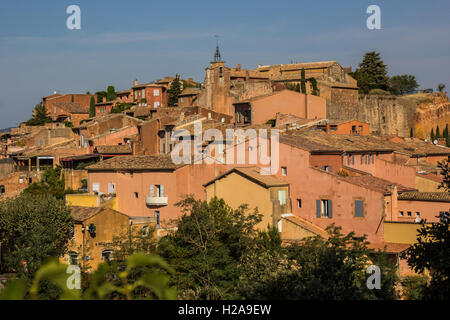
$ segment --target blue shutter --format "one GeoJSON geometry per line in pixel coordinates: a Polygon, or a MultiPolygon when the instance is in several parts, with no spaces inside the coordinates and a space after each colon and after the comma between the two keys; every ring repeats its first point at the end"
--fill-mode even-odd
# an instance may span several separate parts
{"type": "Polygon", "coordinates": [[[161,185],[160,188],[160,197],[164,197],[164,185],[161,185]]]}
{"type": "Polygon", "coordinates": [[[361,164],[362,166],[363,162],[364,155],[361,155],[361,164]]]}
{"type": "Polygon", "coordinates": [[[364,213],[363,209],[364,201],[362,200],[355,200],[354,207],[355,205],[355,217],[364,217],[364,213]]]}
{"type": "Polygon", "coordinates": [[[328,217],[331,218],[332,218],[332,200],[328,200],[328,217]]]}
{"type": "Polygon", "coordinates": [[[330,164],[329,168],[329,172],[332,173],[333,172],[333,168],[330,164]]]}
{"type": "Polygon", "coordinates": [[[150,197],[153,197],[154,193],[154,185],[151,185],[150,188],[150,197]]]}
{"type": "Polygon", "coordinates": [[[316,200],[316,214],[317,218],[320,218],[321,216],[321,200],[316,200]]]}

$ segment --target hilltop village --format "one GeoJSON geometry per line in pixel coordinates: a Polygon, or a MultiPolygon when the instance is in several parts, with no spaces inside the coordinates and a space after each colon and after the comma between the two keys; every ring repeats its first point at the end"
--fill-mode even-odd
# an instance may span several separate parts
{"type": "MultiPolygon", "coordinates": [[[[66,258],[72,261],[85,260],[84,247],[90,246],[89,261],[94,267],[113,252],[106,244],[124,226],[135,224],[155,226],[157,238],[164,236],[174,228],[173,221],[183,214],[176,204],[187,195],[203,200],[222,198],[233,208],[245,203],[263,215],[259,229],[271,225],[277,228],[284,242],[297,241],[312,235],[328,236],[324,228],[333,223],[357,235],[367,235],[371,248],[384,250],[395,259],[414,242],[421,221],[437,222],[440,214],[449,210],[450,195],[438,188],[442,181],[437,164],[450,156],[445,139],[429,140],[429,133],[438,123],[442,130],[448,124],[450,103],[445,93],[419,93],[397,97],[359,93],[357,82],[350,74],[351,70],[333,61],[258,66],[253,70],[227,66],[217,50],[214,60],[206,67],[204,83],[170,76],[150,82],[130,81],[130,88],[108,96],[104,94],[55,93],[42,98],[40,108],[45,107],[49,121],[39,125],[23,124],[0,135],[0,199],[15,197],[33,183],[40,180],[45,169],[61,167],[66,188],[75,191],[64,196],[71,209],[75,224],[74,243],[66,258]],[[200,154],[214,146],[213,162],[174,163],[171,156],[181,139],[171,139],[178,131],[188,132],[193,139],[197,124],[201,124],[202,140],[196,145],[200,154]],[[269,164],[249,161],[253,153],[261,155],[263,146],[245,132],[252,129],[256,132],[265,129],[269,134],[264,142],[271,143],[270,133],[276,129],[279,134],[277,169],[268,174],[261,171],[269,164]],[[236,154],[243,149],[246,156],[244,163],[218,161],[219,155],[236,154]],[[83,238],[82,230],[93,223],[99,236],[83,238]],[[224,133],[222,140],[204,134],[210,128],[224,133]],[[228,128],[237,132],[231,139],[224,134],[228,128]],[[173,88],[180,91],[174,97],[173,88]]],[[[405,262],[400,260],[400,274],[411,272],[405,262]]]]}

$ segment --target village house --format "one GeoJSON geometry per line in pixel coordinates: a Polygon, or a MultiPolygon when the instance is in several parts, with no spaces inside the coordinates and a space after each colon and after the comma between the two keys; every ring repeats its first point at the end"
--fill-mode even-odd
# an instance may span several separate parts
{"type": "Polygon", "coordinates": [[[140,106],[149,106],[155,109],[161,107],[168,107],[168,97],[167,88],[164,86],[156,83],[138,84],[138,80],[135,80],[132,88],[133,92],[133,102],[138,104],[140,106]]]}
{"type": "Polygon", "coordinates": [[[74,230],[72,239],[70,241],[68,252],[62,259],[66,263],[72,265],[79,265],[89,272],[96,269],[99,264],[110,261],[114,258],[114,254],[117,249],[113,244],[115,239],[122,237],[122,239],[129,238],[130,234],[135,234],[139,231],[151,234],[155,232],[155,220],[151,218],[132,217],[107,207],[77,207],[75,206],[71,208],[71,214],[74,221],[74,230]]]}
{"type": "Polygon", "coordinates": [[[62,95],[56,94],[48,97],[44,97],[42,103],[46,108],[49,113],[51,119],[56,122],[63,122],[65,121],[73,123],[75,126],[80,124],[81,121],[89,118],[89,110],[90,100],[92,95],[88,94],[70,94],[62,95]]]}

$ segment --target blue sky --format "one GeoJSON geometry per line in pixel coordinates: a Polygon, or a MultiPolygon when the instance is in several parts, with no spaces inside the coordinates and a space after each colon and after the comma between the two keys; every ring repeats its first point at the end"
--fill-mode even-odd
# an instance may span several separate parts
{"type": "Polygon", "coordinates": [[[134,79],[145,82],[177,73],[200,81],[204,81],[204,69],[212,58],[215,47],[214,34],[220,35],[222,57],[230,67],[240,63],[245,68],[254,68],[259,64],[273,64],[327,60],[337,60],[344,66],[356,67],[365,52],[375,50],[380,52],[391,74],[414,74],[422,88],[435,88],[440,81],[450,87],[450,0],[422,1],[402,0],[380,1],[344,1],[326,0],[308,1],[198,0],[184,1],[120,0],[45,1],[0,1],[0,128],[14,126],[28,119],[34,106],[45,96],[54,92],[69,93],[104,90],[110,84],[121,90],[129,88],[134,79]],[[366,8],[372,4],[380,5],[382,15],[382,30],[368,30],[366,26],[366,8]],[[81,30],[67,30],[66,25],[66,8],[73,4],[81,6],[81,30]]]}

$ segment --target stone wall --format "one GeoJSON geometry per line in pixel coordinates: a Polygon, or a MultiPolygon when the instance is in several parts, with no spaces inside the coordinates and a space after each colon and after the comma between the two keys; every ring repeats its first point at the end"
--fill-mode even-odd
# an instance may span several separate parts
{"type": "Polygon", "coordinates": [[[400,96],[384,95],[367,95],[357,94],[356,91],[343,88],[333,88],[331,94],[331,99],[327,104],[327,117],[331,120],[352,120],[354,119],[370,123],[371,131],[376,134],[396,135],[408,137],[412,127],[415,137],[422,138],[426,138],[430,135],[431,128],[435,128],[438,124],[441,129],[441,134],[445,127],[450,121],[450,103],[445,93],[400,96]]]}

